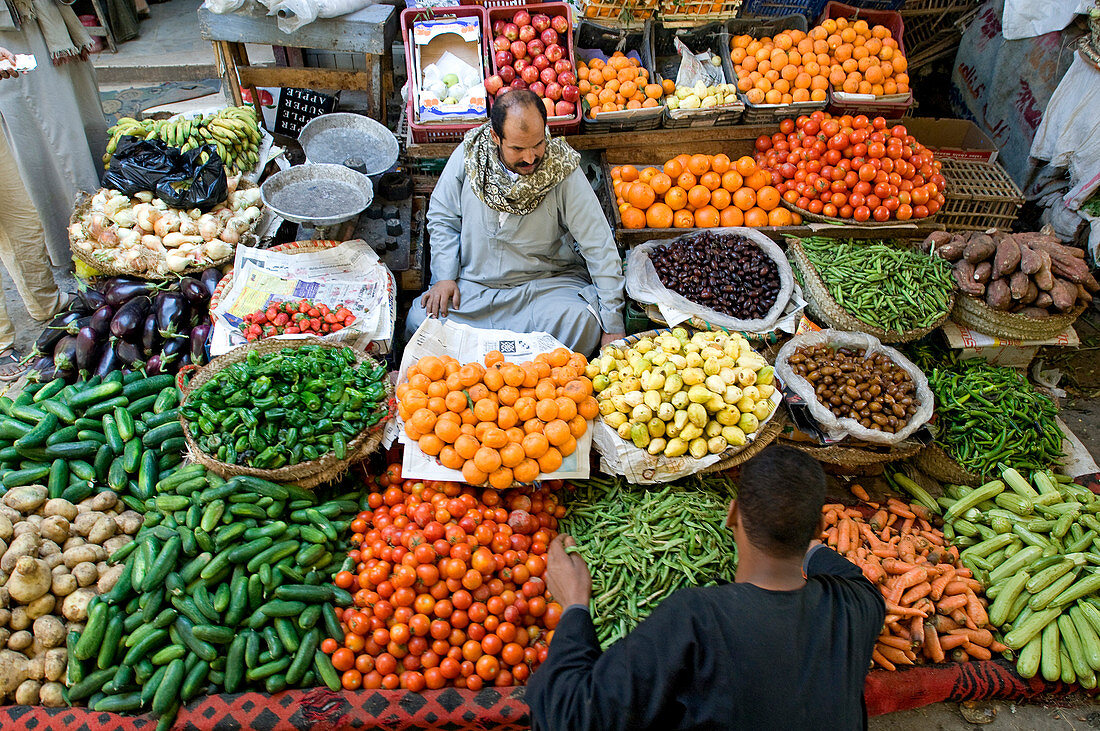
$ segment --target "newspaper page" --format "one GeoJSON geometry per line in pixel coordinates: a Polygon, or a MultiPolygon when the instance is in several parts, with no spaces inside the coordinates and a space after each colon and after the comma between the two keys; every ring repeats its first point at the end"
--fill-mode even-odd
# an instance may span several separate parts
{"type": "MultiPolygon", "coordinates": [[[[407,371],[419,358],[429,355],[448,355],[463,363],[476,361],[483,362],[484,356],[491,351],[498,350],[511,363],[522,363],[541,353],[565,346],[546,332],[520,333],[504,330],[477,329],[463,324],[444,322],[435,318],[427,318],[405,347],[397,379],[398,384],[407,381],[407,371]]],[[[398,414],[388,424],[383,441],[388,447],[395,439],[405,446],[402,469],[402,475],[414,478],[465,482],[461,472],[444,467],[436,459],[427,455],[405,434],[403,421],[398,414]]],[[[590,420],[588,431],[577,440],[577,450],[571,455],[564,458],[562,466],[550,475],[539,475],[556,479],[588,479],[590,470],[589,460],[593,428],[590,420]]]]}
{"type": "Polygon", "coordinates": [[[236,253],[232,286],[222,296],[212,313],[215,324],[211,345],[211,355],[220,355],[247,342],[240,328],[244,316],[281,301],[305,298],[325,303],[331,307],[344,306],[355,315],[355,321],[344,330],[323,337],[343,342],[368,352],[384,352],[392,339],[394,330],[396,286],[394,278],[369,245],[358,239],[323,251],[294,254],[239,246],[236,253]]]}

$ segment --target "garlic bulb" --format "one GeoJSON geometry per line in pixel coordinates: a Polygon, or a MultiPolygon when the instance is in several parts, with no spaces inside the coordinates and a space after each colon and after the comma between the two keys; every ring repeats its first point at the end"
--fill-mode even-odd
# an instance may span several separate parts
{"type": "Polygon", "coordinates": [[[117,226],[112,225],[105,229],[98,238],[98,242],[106,248],[118,247],[119,243],[119,238],[117,226]]]}
{"type": "Polygon", "coordinates": [[[179,256],[172,252],[168,252],[165,257],[165,261],[169,270],[177,273],[186,270],[190,264],[190,260],[188,258],[179,256]]]}
{"type": "Polygon", "coordinates": [[[134,198],[143,203],[150,203],[154,197],[154,193],[150,191],[143,191],[135,194],[134,198]]]}
{"type": "Polygon", "coordinates": [[[158,218],[154,224],[154,233],[161,238],[168,234],[179,230],[181,222],[177,212],[173,210],[169,210],[158,218]]]}
{"type": "Polygon", "coordinates": [[[91,210],[94,212],[102,212],[106,203],[110,196],[106,189],[101,189],[91,198],[91,210]]]}
{"type": "Polygon", "coordinates": [[[111,220],[121,227],[129,228],[132,227],[136,224],[136,217],[133,208],[121,208],[110,215],[111,220]]]}
{"type": "Polygon", "coordinates": [[[191,219],[187,217],[181,217],[179,231],[186,236],[197,236],[201,234],[196,220],[191,219]]]}
{"type": "Polygon", "coordinates": [[[103,211],[108,217],[113,218],[115,214],[130,204],[129,198],[120,194],[108,199],[104,205],[103,211]]]}
{"type": "Polygon", "coordinates": [[[194,220],[198,220],[203,214],[201,210],[197,208],[194,208],[187,211],[187,216],[194,220]]]}

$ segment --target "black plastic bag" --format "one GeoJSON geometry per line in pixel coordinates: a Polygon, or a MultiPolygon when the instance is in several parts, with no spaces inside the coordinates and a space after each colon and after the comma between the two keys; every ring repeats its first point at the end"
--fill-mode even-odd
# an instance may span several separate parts
{"type": "Polygon", "coordinates": [[[120,140],[103,180],[104,187],[114,189],[131,196],[142,191],[153,192],[172,208],[210,210],[227,198],[227,184],[224,164],[213,145],[205,145],[184,153],[160,140],[147,140],[125,135],[120,140]],[[205,150],[209,155],[207,162],[201,163],[201,155],[205,150]]]}

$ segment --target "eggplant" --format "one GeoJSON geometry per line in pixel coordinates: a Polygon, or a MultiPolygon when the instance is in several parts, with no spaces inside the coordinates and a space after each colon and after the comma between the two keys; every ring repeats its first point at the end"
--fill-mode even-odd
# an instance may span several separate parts
{"type": "Polygon", "coordinates": [[[78,334],[81,328],[91,325],[92,315],[82,315],[58,328],[64,335],[69,335],[74,336],[78,334]]]}
{"type": "Polygon", "coordinates": [[[208,297],[212,297],[223,276],[222,272],[214,266],[203,271],[199,279],[208,292],[208,297]]]}
{"type": "Polygon", "coordinates": [[[95,289],[88,288],[79,290],[76,293],[78,299],[83,302],[87,309],[94,312],[108,303],[103,293],[95,289]]]}
{"type": "Polygon", "coordinates": [[[183,277],[179,283],[179,291],[189,303],[193,305],[205,303],[210,299],[211,294],[200,280],[193,277],[183,277]]]}
{"type": "Polygon", "coordinates": [[[166,341],[161,350],[161,355],[166,358],[177,359],[188,349],[189,341],[188,337],[175,337],[166,341]]]}
{"type": "Polygon", "coordinates": [[[187,301],[182,294],[175,292],[160,292],[153,301],[153,310],[156,316],[157,327],[166,338],[170,334],[180,333],[185,327],[187,321],[188,309],[187,301]]]}
{"type": "Polygon", "coordinates": [[[213,328],[212,324],[208,322],[194,327],[191,332],[190,339],[190,358],[193,363],[199,365],[205,364],[206,360],[206,345],[213,328]]]}
{"type": "Polygon", "coordinates": [[[59,370],[68,371],[76,370],[77,352],[77,336],[71,335],[67,335],[60,340],[55,347],[54,352],[54,363],[59,370]]]}
{"type": "Polygon", "coordinates": [[[123,363],[128,364],[132,364],[141,362],[145,358],[140,348],[137,344],[124,340],[120,340],[115,347],[116,352],[123,363]]]}
{"type": "Polygon", "coordinates": [[[162,374],[168,372],[167,368],[170,362],[159,353],[149,357],[145,364],[145,371],[148,376],[153,376],[162,374]]]}
{"type": "Polygon", "coordinates": [[[126,303],[138,297],[147,297],[158,291],[159,287],[149,282],[122,277],[117,277],[109,281],[104,291],[107,303],[117,308],[126,303]]]}
{"type": "Polygon", "coordinates": [[[119,369],[122,365],[122,361],[117,352],[116,347],[118,340],[112,337],[106,344],[95,369],[94,375],[104,378],[112,372],[119,369]]]}
{"type": "Polygon", "coordinates": [[[44,383],[53,380],[57,377],[58,371],[51,356],[47,355],[43,355],[35,359],[29,367],[28,375],[28,379],[35,382],[44,383]]]}
{"type": "Polygon", "coordinates": [[[138,296],[125,302],[116,312],[110,324],[110,333],[116,337],[127,339],[132,339],[140,337],[142,324],[151,304],[151,299],[147,296],[138,296]]]}
{"type": "Polygon", "coordinates": [[[98,351],[101,335],[96,330],[89,326],[82,328],[76,337],[75,360],[75,364],[78,371],[85,372],[95,363],[95,356],[98,351]]]}
{"type": "Polygon", "coordinates": [[[106,337],[109,333],[110,324],[115,314],[115,308],[108,304],[104,304],[103,306],[96,310],[91,319],[89,325],[100,337],[106,337]]]}
{"type": "Polygon", "coordinates": [[[157,319],[155,313],[149,313],[143,322],[141,344],[146,356],[150,356],[158,349],[162,339],[157,326],[157,319]]]}
{"type": "Polygon", "coordinates": [[[43,355],[50,354],[58,342],[65,336],[64,327],[77,320],[82,316],[78,313],[64,313],[56,317],[46,325],[46,327],[34,344],[35,351],[43,355]]]}
{"type": "Polygon", "coordinates": [[[192,364],[191,354],[185,351],[179,359],[169,364],[169,373],[176,373],[185,366],[192,364]]]}

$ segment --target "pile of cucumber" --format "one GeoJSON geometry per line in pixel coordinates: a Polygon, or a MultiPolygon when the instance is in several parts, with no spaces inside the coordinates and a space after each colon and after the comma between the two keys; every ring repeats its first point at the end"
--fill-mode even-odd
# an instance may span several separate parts
{"type": "Polygon", "coordinates": [[[948,497],[940,498],[944,511],[945,533],[962,551],[960,559],[986,587],[986,595],[991,602],[988,620],[1004,634],[1003,643],[1016,654],[1018,672],[1025,678],[1041,673],[1047,681],[1077,682],[1086,688],[1096,688],[1100,662],[1100,499],[1088,489],[1040,471],[1033,474],[1034,487],[1014,469],[1003,469],[1002,478],[973,489],[955,486],[947,488],[948,497]]]}
{"type": "Polygon", "coordinates": [[[177,408],[180,395],[173,375],[146,376],[139,372],[113,372],[101,381],[98,377],[68,385],[60,378],[43,385],[29,383],[15,400],[0,396],[0,492],[27,484],[46,484],[50,498],[60,497],[76,503],[105,487],[112,489],[129,508],[143,512],[146,499],[154,495],[153,486],[182,462],[185,442],[177,408]]]}
{"type": "Polygon", "coordinates": [[[84,632],[69,634],[69,701],[106,712],[151,711],[162,720],[158,727],[169,728],[181,705],[202,693],[235,692],[254,687],[272,693],[288,688],[324,685],[339,691],[340,677],[319,645],[324,638],[345,636],[334,607],[351,605],[351,594],[332,585],[331,576],[348,561],[342,535],[361,506],[356,492],[320,501],[313,493],[241,475],[227,481],[194,464],[182,467],[156,485],[154,496],[146,501],[145,523],[134,540],[111,557],[124,562],[125,570],[113,590],[92,600],[84,632]]]}

